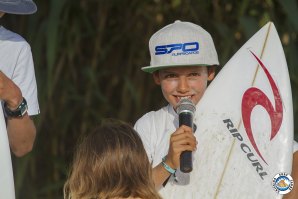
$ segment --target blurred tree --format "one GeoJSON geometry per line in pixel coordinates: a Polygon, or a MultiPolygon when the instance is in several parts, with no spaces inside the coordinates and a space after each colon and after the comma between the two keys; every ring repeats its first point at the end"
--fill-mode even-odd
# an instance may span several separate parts
{"type": "Polygon", "coordinates": [[[52,0],[45,1],[35,0],[38,6],[38,12],[31,16],[23,16],[17,20],[13,15],[4,17],[1,23],[24,36],[32,46],[38,83],[41,114],[36,120],[38,129],[38,135],[33,152],[24,158],[14,159],[15,181],[17,198],[24,199],[50,199],[63,197],[62,189],[67,173],[68,165],[71,160],[74,147],[80,136],[90,130],[104,117],[113,117],[134,123],[141,115],[150,110],[159,108],[165,103],[158,87],[154,85],[150,75],[143,73],[140,68],[149,64],[148,42],[151,35],[160,28],[178,19],[199,24],[212,34],[217,48],[221,64],[224,65],[228,60],[240,47],[251,36],[261,27],[269,21],[274,21],[283,44],[287,59],[291,78],[294,109],[296,139],[298,134],[298,61],[297,57],[298,51],[298,19],[297,0],[267,0],[263,1],[251,0],[238,1],[234,0],[169,0],[165,1],[157,0],[52,0]]]}

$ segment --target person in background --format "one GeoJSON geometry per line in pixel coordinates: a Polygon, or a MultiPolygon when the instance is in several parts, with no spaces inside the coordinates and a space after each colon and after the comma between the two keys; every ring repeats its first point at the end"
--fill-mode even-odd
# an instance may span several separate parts
{"type": "Polygon", "coordinates": [[[78,146],[74,155],[74,159],[70,169],[69,176],[64,187],[64,199],[118,199],[122,198],[133,199],[161,199],[155,189],[151,174],[151,167],[141,140],[136,131],[128,124],[118,120],[112,119],[106,121],[83,139],[78,146]]]}
{"type": "MultiPolygon", "coordinates": [[[[30,46],[23,37],[7,29],[0,25],[0,96],[4,113],[6,120],[9,143],[12,151],[18,157],[25,155],[32,150],[36,134],[36,128],[31,116],[39,114],[39,107],[37,95],[37,88],[33,60],[30,46]]],[[[12,14],[23,15],[32,14],[37,11],[37,5],[31,0],[22,0],[14,1],[0,0],[0,19],[6,14],[12,14]]]]}

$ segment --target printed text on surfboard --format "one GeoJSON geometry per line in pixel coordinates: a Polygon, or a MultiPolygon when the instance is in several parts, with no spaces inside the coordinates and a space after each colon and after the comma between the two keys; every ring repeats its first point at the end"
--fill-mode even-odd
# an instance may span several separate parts
{"type": "Polygon", "coordinates": [[[264,180],[264,176],[268,175],[267,174],[257,157],[252,151],[250,147],[245,143],[243,142],[243,138],[236,128],[235,129],[234,125],[230,119],[226,119],[222,121],[226,124],[226,126],[227,128],[233,137],[238,139],[237,140],[240,142],[240,147],[242,151],[246,154],[247,158],[251,163],[254,168],[255,166],[256,171],[261,178],[263,180],[264,180]]]}

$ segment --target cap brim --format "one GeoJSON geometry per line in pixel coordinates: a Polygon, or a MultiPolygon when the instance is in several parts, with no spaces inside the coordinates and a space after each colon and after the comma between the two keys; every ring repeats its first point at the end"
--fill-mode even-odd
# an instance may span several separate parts
{"type": "Polygon", "coordinates": [[[14,4],[0,3],[0,11],[1,11],[5,13],[12,14],[32,14],[36,12],[37,11],[37,7],[35,3],[31,1],[21,1],[18,5],[14,4]]]}
{"type": "Polygon", "coordinates": [[[167,68],[179,67],[194,66],[210,66],[219,65],[217,64],[210,65],[206,64],[179,64],[175,65],[164,65],[154,66],[150,66],[142,67],[141,70],[145,72],[152,73],[158,70],[164,69],[167,68]]]}

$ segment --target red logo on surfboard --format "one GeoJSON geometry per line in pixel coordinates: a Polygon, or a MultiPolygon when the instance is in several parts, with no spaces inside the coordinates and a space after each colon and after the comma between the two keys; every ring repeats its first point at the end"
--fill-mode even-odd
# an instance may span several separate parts
{"type": "Polygon", "coordinates": [[[269,99],[264,92],[259,89],[255,87],[250,87],[252,88],[247,89],[243,96],[242,101],[242,114],[243,122],[246,132],[251,143],[253,147],[262,160],[268,165],[264,158],[260,152],[258,147],[255,141],[251,127],[251,114],[253,109],[258,105],[262,106],[268,113],[270,117],[271,123],[271,133],[270,140],[272,140],[277,134],[280,128],[282,122],[283,116],[283,110],[281,97],[277,87],[272,77],[267,69],[260,59],[251,51],[250,51],[255,58],[258,62],[265,73],[268,79],[274,96],[275,106],[274,108],[272,104],[269,99]]]}

